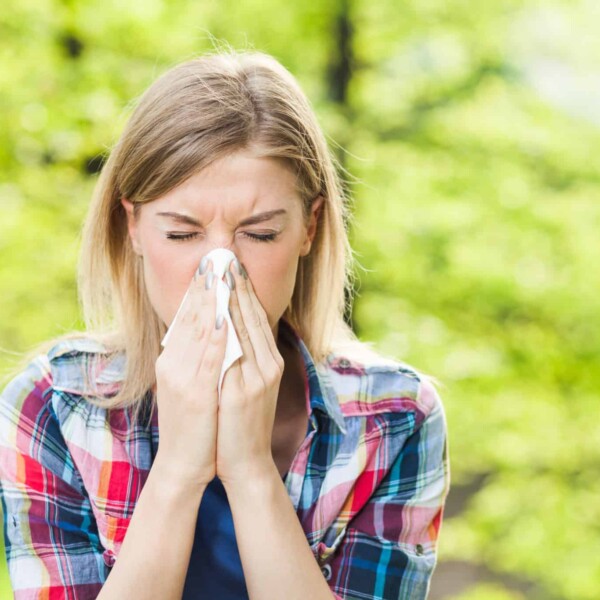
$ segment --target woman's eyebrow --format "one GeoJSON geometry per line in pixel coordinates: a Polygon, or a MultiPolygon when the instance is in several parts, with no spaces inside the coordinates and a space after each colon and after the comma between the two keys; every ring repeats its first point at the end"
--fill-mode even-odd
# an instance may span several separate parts
{"type": "MultiPolygon", "coordinates": [[[[286,209],[277,209],[269,211],[259,213],[241,221],[239,225],[245,226],[267,221],[277,216],[287,214],[286,209]]],[[[168,212],[160,212],[156,213],[157,216],[168,217],[177,222],[194,226],[201,227],[201,223],[192,217],[181,213],[166,211],[168,212]]]]}

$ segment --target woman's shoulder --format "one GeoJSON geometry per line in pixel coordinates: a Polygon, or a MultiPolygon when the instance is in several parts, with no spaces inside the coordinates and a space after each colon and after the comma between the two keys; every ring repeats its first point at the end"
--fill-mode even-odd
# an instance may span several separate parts
{"type": "Polygon", "coordinates": [[[110,339],[86,334],[60,339],[49,348],[46,354],[51,373],[53,390],[84,396],[92,396],[110,394],[123,380],[125,361],[125,355],[110,339]]]}
{"type": "Polygon", "coordinates": [[[38,414],[48,407],[52,389],[52,377],[47,354],[40,354],[29,358],[25,365],[20,367],[16,371],[4,376],[2,388],[0,394],[0,445],[4,436],[9,434],[9,429],[20,421],[23,414],[32,422],[39,422],[38,414]]]}
{"type": "Polygon", "coordinates": [[[13,410],[23,405],[28,397],[34,396],[48,404],[54,392],[63,392],[71,396],[83,397],[109,391],[122,380],[124,358],[122,353],[115,351],[106,339],[81,333],[69,335],[40,344],[23,359],[20,366],[4,377],[1,395],[4,406],[12,406],[13,410]]]}
{"type": "Polygon", "coordinates": [[[426,373],[414,366],[381,352],[368,343],[354,340],[336,346],[327,356],[325,362],[328,382],[334,389],[340,407],[344,416],[370,415],[386,413],[416,413],[419,422],[437,410],[444,411],[438,388],[441,384],[437,378],[426,373]]]}

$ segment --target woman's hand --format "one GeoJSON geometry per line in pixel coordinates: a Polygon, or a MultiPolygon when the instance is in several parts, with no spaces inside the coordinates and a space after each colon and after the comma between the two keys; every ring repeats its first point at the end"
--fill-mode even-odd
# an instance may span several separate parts
{"type": "Polygon", "coordinates": [[[272,454],[272,435],[280,382],[285,364],[277,348],[266,314],[254,292],[250,279],[242,276],[232,264],[229,268],[234,277],[227,276],[230,282],[234,279],[235,285],[230,298],[230,313],[244,355],[228,369],[223,380],[218,416],[217,459],[217,475],[224,485],[232,484],[273,471],[275,465],[272,454]]]}
{"type": "Polygon", "coordinates": [[[215,477],[218,402],[217,387],[226,344],[226,326],[216,329],[215,324],[216,300],[216,280],[210,263],[204,276],[196,273],[165,348],[156,361],[157,399],[160,440],[156,460],[176,481],[186,485],[205,486],[215,477]]]}

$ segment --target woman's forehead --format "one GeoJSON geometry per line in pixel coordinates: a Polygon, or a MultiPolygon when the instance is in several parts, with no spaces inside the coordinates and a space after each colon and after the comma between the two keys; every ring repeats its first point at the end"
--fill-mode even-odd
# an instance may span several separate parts
{"type": "Polygon", "coordinates": [[[260,212],[273,212],[273,217],[280,217],[294,210],[299,203],[300,199],[296,186],[296,179],[292,172],[275,159],[244,157],[225,157],[194,174],[164,195],[149,203],[153,213],[184,213],[191,217],[207,212],[228,210],[235,211],[247,217],[260,212]]]}

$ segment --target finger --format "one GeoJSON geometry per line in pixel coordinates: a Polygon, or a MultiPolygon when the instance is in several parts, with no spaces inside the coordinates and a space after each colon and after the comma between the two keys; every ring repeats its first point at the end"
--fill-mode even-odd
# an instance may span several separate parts
{"type": "Polygon", "coordinates": [[[280,356],[276,348],[266,313],[258,301],[254,293],[251,282],[249,278],[245,278],[238,273],[234,273],[237,295],[237,299],[240,306],[240,311],[254,348],[257,361],[260,366],[269,369],[269,374],[271,374],[269,365],[282,366],[283,361],[278,360],[277,356],[280,356]],[[269,342],[269,337],[273,342],[273,347],[269,342]]]}
{"type": "Polygon", "coordinates": [[[213,392],[216,396],[221,369],[225,355],[227,332],[227,321],[222,319],[222,325],[218,330],[215,325],[208,336],[206,346],[201,359],[197,375],[203,390],[213,392]]]}
{"type": "Polygon", "coordinates": [[[192,280],[179,310],[173,322],[167,345],[180,357],[188,360],[187,356],[195,356],[199,359],[206,344],[210,333],[213,329],[216,309],[216,279],[212,271],[212,266],[209,261],[209,268],[202,276],[197,272],[192,280]]]}
{"type": "Polygon", "coordinates": [[[250,333],[241,314],[238,298],[237,287],[231,291],[229,307],[232,322],[238,337],[242,351],[242,356],[239,360],[241,369],[244,387],[245,388],[262,380],[261,374],[256,365],[256,360],[255,351],[250,337],[250,333]]]}
{"type": "Polygon", "coordinates": [[[271,352],[273,358],[278,365],[283,369],[284,365],[283,359],[278,349],[277,344],[272,332],[266,312],[258,299],[253,287],[251,280],[248,277],[246,284],[249,296],[255,311],[259,317],[264,335],[271,352]]]}

